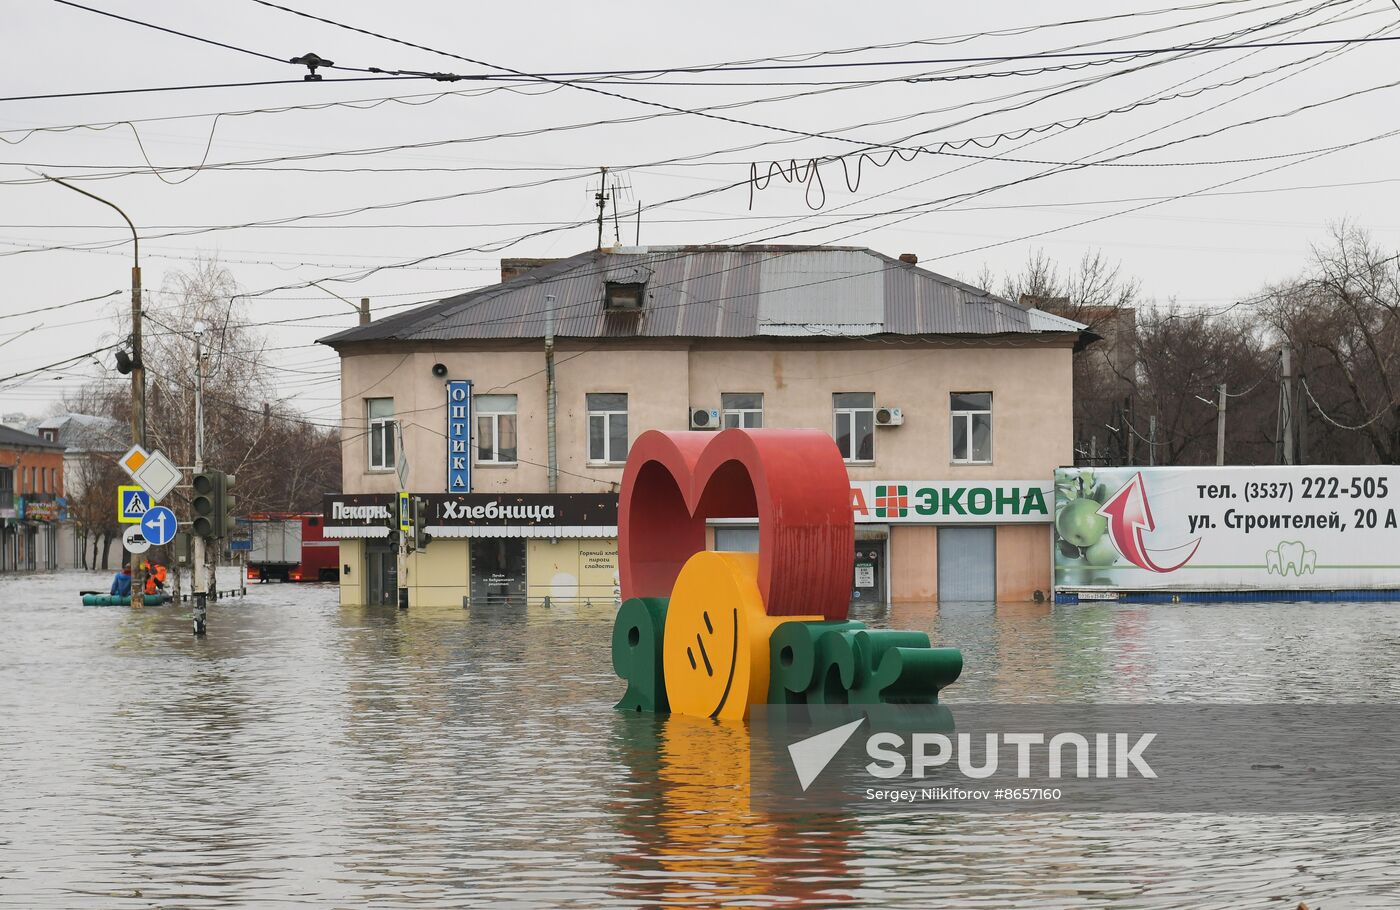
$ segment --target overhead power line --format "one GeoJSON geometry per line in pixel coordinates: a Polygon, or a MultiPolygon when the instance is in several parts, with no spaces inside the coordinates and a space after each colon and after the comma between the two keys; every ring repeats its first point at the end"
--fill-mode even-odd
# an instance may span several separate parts
{"type": "Polygon", "coordinates": [[[213,89],[253,87],[276,85],[321,85],[335,83],[379,81],[397,81],[422,78],[414,76],[397,77],[393,76],[370,76],[366,77],[347,77],[323,80],[317,83],[307,83],[301,79],[269,80],[242,82],[198,84],[187,84],[168,86],[80,91],[0,97],[0,102],[61,99],[134,94],[158,93],[213,89]]]}

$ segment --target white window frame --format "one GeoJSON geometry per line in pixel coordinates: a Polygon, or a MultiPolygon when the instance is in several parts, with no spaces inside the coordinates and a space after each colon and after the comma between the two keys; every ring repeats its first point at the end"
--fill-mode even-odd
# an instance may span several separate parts
{"type": "Polygon", "coordinates": [[[991,405],[984,409],[953,409],[953,397],[959,395],[984,394],[992,401],[991,391],[975,392],[962,391],[950,393],[950,447],[953,464],[986,465],[993,463],[993,424],[992,420],[993,410],[991,405]],[[973,419],[974,415],[985,415],[989,431],[987,457],[983,459],[973,459],[973,419]],[[954,449],[956,438],[956,427],[959,421],[963,422],[966,447],[965,457],[958,457],[958,452],[954,449]]]}
{"type": "Polygon", "coordinates": [[[367,471],[371,473],[387,473],[395,471],[398,452],[398,421],[396,416],[369,418],[370,402],[377,401],[394,401],[392,397],[365,398],[365,411],[368,429],[367,434],[367,471]],[[381,452],[375,453],[376,428],[378,427],[381,452]],[[389,458],[387,464],[383,463],[388,449],[392,449],[394,456],[389,458]],[[389,440],[389,446],[384,445],[385,440],[389,440]]]}
{"type": "Polygon", "coordinates": [[[721,416],[721,430],[730,428],[729,419],[732,414],[736,418],[735,428],[763,428],[764,420],[763,393],[721,393],[721,403],[726,395],[749,395],[756,396],[760,403],[758,408],[738,408],[722,407],[721,416]],[[751,422],[751,418],[756,415],[757,419],[756,423],[751,422]]]}
{"type": "Polygon", "coordinates": [[[875,410],[873,393],[834,393],[838,394],[869,394],[871,399],[871,407],[836,407],[833,399],[833,414],[832,433],[839,446],[840,435],[839,424],[844,417],[850,423],[847,437],[850,441],[851,451],[849,456],[842,452],[843,461],[848,464],[859,464],[866,465],[875,463],[875,427],[874,418],[875,410]],[[871,431],[871,456],[867,459],[855,457],[858,448],[855,438],[856,414],[866,413],[869,415],[871,431]]]}
{"type": "MultiPolygon", "coordinates": [[[[613,419],[619,416],[626,420],[629,408],[617,409],[595,409],[588,405],[588,395],[621,395],[625,398],[627,393],[613,392],[596,392],[585,394],[586,415],[585,438],[587,463],[591,465],[617,465],[625,463],[627,452],[622,453],[620,458],[614,457],[616,453],[612,452],[611,432],[613,419]],[[603,421],[603,432],[602,437],[604,459],[593,458],[592,441],[592,426],[594,417],[601,417],[603,421]]],[[[630,421],[627,436],[627,447],[630,452],[630,421]]]]}
{"type": "Polygon", "coordinates": [[[494,407],[483,409],[480,403],[482,398],[507,397],[498,395],[475,396],[473,401],[474,427],[478,438],[473,448],[476,458],[476,463],[488,465],[518,465],[519,441],[518,397],[511,393],[509,397],[517,402],[511,410],[502,410],[494,407]],[[503,415],[511,417],[515,422],[516,457],[509,459],[500,458],[500,419],[503,415]],[[490,445],[491,457],[481,458],[481,419],[488,419],[491,433],[490,445]]]}

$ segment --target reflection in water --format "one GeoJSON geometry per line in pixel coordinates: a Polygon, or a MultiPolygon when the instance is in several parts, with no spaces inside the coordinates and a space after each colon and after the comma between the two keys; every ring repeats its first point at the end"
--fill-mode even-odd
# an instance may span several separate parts
{"type": "MultiPolygon", "coordinates": [[[[1400,821],[1393,817],[932,816],[918,811],[836,816],[755,813],[750,801],[746,729],[710,721],[613,712],[622,690],[608,659],[612,608],[418,609],[340,608],[332,587],[267,585],[211,608],[209,638],[195,640],[183,608],[82,608],[73,592],[106,582],[94,576],[60,575],[0,580],[0,908],[473,907],[937,906],[1143,908],[1276,906],[1400,907],[1393,857],[1400,852],[1400,821]]],[[[935,642],[963,648],[967,668],[945,701],[1400,701],[1400,607],[1385,604],[1085,606],[923,604],[861,609],[869,625],[928,631],[935,642]]]]}
{"type": "Polygon", "coordinates": [[[667,907],[705,907],[768,903],[799,907],[839,905],[848,902],[850,844],[855,822],[843,816],[764,815],[751,807],[749,735],[745,724],[678,715],[662,718],[643,713],[619,713],[617,727],[618,755],[629,768],[629,787],[639,798],[618,805],[619,824],[637,846],[618,856],[619,865],[639,873],[623,879],[615,896],[624,902],[667,907]]]}

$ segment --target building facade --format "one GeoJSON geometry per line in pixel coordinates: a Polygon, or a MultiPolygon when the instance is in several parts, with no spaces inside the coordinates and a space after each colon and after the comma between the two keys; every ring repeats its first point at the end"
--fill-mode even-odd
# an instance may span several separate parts
{"type": "MultiPolygon", "coordinates": [[[[1071,359],[1082,325],[1020,306],[900,260],[855,247],[621,247],[538,264],[504,282],[322,339],[341,354],[344,493],[327,499],[327,536],[341,536],[342,598],[347,603],[391,602],[395,561],[386,520],[405,471],[404,489],[425,497],[432,543],[407,564],[410,603],[453,605],[503,599],[570,603],[616,598],[616,495],[630,441],[644,430],[804,427],[830,432],[848,464],[857,529],[853,599],[862,601],[1027,600],[1049,593],[1053,469],[1072,462],[1071,359]]],[[[752,521],[712,522],[711,542],[717,549],[752,549],[758,537],[752,521]]]]}
{"type": "Polygon", "coordinates": [[[65,517],[63,445],[7,426],[0,426],[0,572],[55,570],[60,564],[59,528],[65,517]]]}
{"type": "Polygon", "coordinates": [[[89,485],[94,485],[99,496],[106,496],[99,491],[106,488],[116,460],[128,447],[128,431],[124,424],[107,417],[74,413],[67,413],[45,419],[33,428],[33,433],[48,442],[63,446],[63,472],[64,498],[69,506],[66,519],[58,525],[57,555],[59,568],[87,568],[91,560],[89,554],[93,530],[82,524],[82,499],[89,485]]]}

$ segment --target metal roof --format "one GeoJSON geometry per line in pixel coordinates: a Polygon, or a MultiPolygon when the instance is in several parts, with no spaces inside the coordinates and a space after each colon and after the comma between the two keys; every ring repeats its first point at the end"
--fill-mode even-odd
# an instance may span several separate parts
{"type": "Polygon", "coordinates": [[[48,441],[42,438],[4,425],[0,425],[0,447],[44,448],[49,449],[64,450],[64,445],[48,441]]]}
{"type": "Polygon", "coordinates": [[[544,337],[552,306],[555,336],[589,338],[744,338],[761,336],[842,337],[857,335],[975,335],[1080,333],[1082,324],[1039,310],[1025,308],[974,287],[865,248],[806,246],[674,246],[618,248],[590,251],[543,265],[502,283],[468,292],[320,339],[331,347],[359,342],[534,338],[544,337]],[[645,303],[639,312],[604,312],[603,301],[607,282],[645,282],[645,303]]]}

